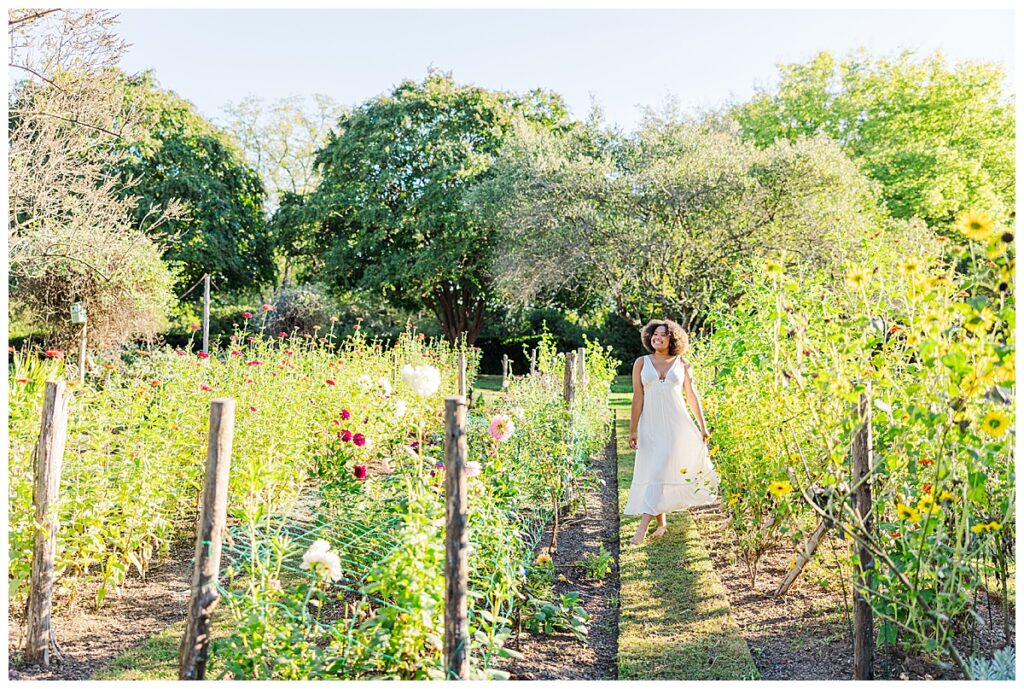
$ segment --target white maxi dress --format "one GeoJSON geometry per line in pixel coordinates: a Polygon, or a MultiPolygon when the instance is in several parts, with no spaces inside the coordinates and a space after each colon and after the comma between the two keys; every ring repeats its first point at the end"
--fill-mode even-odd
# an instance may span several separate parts
{"type": "Polygon", "coordinates": [[[683,386],[690,366],[677,356],[662,380],[648,354],[644,359],[640,377],[644,390],[643,406],[637,429],[637,445],[632,483],[624,512],[629,515],[646,514],[654,515],[717,502],[719,477],[712,464],[699,427],[687,411],[683,386]]]}

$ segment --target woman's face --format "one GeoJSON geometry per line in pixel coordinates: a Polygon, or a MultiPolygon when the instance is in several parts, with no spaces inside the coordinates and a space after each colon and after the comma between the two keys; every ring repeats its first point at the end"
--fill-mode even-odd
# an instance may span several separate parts
{"type": "Polygon", "coordinates": [[[669,331],[667,326],[659,325],[652,334],[651,339],[651,346],[656,350],[668,349],[669,343],[669,331]]]}

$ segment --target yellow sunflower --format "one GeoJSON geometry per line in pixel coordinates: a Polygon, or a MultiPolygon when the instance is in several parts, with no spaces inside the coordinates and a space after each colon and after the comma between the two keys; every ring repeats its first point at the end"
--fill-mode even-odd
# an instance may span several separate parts
{"type": "Polygon", "coordinates": [[[938,497],[939,501],[950,501],[954,498],[953,494],[946,490],[943,490],[938,497]]]}
{"type": "Polygon", "coordinates": [[[920,521],[920,512],[916,509],[902,503],[897,503],[897,517],[902,520],[906,520],[912,522],[916,522],[920,521]]]}
{"type": "Polygon", "coordinates": [[[937,310],[929,310],[922,316],[922,324],[925,329],[942,329],[948,326],[948,317],[944,312],[937,310]]]}
{"type": "Polygon", "coordinates": [[[859,267],[855,267],[848,270],[845,277],[846,284],[850,287],[856,289],[862,288],[866,284],[867,278],[867,274],[865,270],[859,267]]]}
{"type": "Polygon", "coordinates": [[[973,240],[978,241],[983,241],[989,237],[993,230],[993,222],[985,213],[969,210],[960,215],[957,221],[956,226],[964,235],[973,240]]]}
{"type": "Polygon", "coordinates": [[[788,481],[772,481],[769,485],[768,491],[776,498],[781,498],[791,493],[793,489],[791,483],[788,481]]]}
{"type": "Polygon", "coordinates": [[[917,274],[921,268],[921,264],[919,259],[913,257],[902,260],[898,265],[898,270],[901,275],[906,276],[917,274]]]}
{"type": "Polygon", "coordinates": [[[983,431],[996,438],[1001,437],[1006,431],[1010,424],[1010,419],[1006,414],[998,410],[992,410],[981,420],[980,425],[983,431]]]}

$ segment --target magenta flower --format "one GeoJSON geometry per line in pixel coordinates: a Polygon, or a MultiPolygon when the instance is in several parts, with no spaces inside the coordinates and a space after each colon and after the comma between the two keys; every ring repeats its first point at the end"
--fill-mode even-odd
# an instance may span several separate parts
{"type": "Polygon", "coordinates": [[[350,412],[346,409],[342,409],[340,413],[340,417],[344,420],[348,420],[351,416],[350,412]]]}
{"type": "Polygon", "coordinates": [[[268,311],[273,310],[273,306],[268,304],[264,304],[261,306],[261,310],[266,311],[268,311]]]}
{"type": "Polygon", "coordinates": [[[357,446],[361,447],[365,445],[366,439],[364,435],[360,433],[357,433],[352,436],[352,442],[357,446]]]}
{"type": "Polygon", "coordinates": [[[248,362],[247,362],[249,366],[255,366],[262,365],[264,362],[260,360],[252,360],[248,362]]]}
{"type": "Polygon", "coordinates": [[[283,331],[281,331],[278,333],[278,337],[280,338],[284,338],[288,336],[287,332],[283,331]]]}
{"type": "Polygon", "coordinates": [[[352,432],[347,429],[343,429],[339,434],[339,438],[344,442],[349,442],[352,440],[353,436],[352,432]]]}
{"type": "Polygon", "coordinates": [[[185,356],[186,354],[187,353],[183,350],[176,350],[176,354],[180,356],[185,356]]]}
{"type": "Polygon", "coordinates": [[[201,351],[197,353],[197,356],[202,359],[207,359],[210,355],[206,352],[201,351]]]}
{"type": "Polygon", "coordinates": [[[354,465],[354,474],[355,478],[360,479],[365,479],[367,475],[367,470],[366,466],[362,465],[354,465]]]}
{"type": "Polygon", "coordinates": [[[257,411],[257,408],[254,406],[250,405],[249,408],[249,410],[253,412],[257,411]]]}
{"type": "Polygon", "coordinates": [[[212,387],[207,384],[204,383],[200,385],[200,389],[204,391],[211,391],[212,387]]]}
{"type": "Polygon", "coordinates": [[[201,329],[201,325],[197,324],[192,324],[189,326],[192,331],[197,331],[201,329]]]}
{"type": "Polygon", "coordinates": [[[229,353],[233,356],[241,356],[242,354],[241,350],[234,349],[229,353]]]}
{"type": "Polygon", "coordinates": [[[326,384],[330,386],[335,386],[336,384],[336,382],[332,379],[326,379],[326,384]]]}
{"type": "Polygon", "coordinates": [[[241,315],[243,319],[249,319],[251,318],[253,314],[249,312],[243,312],[241,315]]]}

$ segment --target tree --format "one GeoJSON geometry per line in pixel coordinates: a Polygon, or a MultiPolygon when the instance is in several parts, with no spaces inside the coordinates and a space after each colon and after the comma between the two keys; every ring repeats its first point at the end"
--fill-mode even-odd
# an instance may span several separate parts
{"type": "MultiPolygon", "coordinates": [[[[117,18],[102,10],[11,10],[9,15],[10,67],[19,78],[9,96],[9,272],[12,302],[36,327],[46,331],[55,345],[69,346],[78,333],[70,323],[69,306],[76,301],[85,301],[89,314],[88,337],[93,346],[119,343],[156,334],[162,328],[170,294],[171,275],[159,257],[159,248],[134,226],[131,217],[132,197],[108,171],[122,159],[116,143],[139,135],[139,119],[126,104],[115,65],[125,46],[112,30],[117,18]]],[[[178,212],[177,204],[170,203],[150,223],[155,226],[178,212]]]]}
{"type": "Polygon", "coordinates": [[[119,141],[123,152],[115,169],[121,180],[133,183],[124,193],[134,196],[134,216],[138,225],[162,244],[165,258],[179,273],[178,288],[188,287],[208,272],[222,289],[248,289],[273,280],[275,268],[273,257],[275,239],[263,216],[264,189],[258,173],[246,164],[240,150],[228,135],[197,114],[191,104],[174,93],[160,88],[150,72],[134,76],[122,76],[120,83],[128,103],[140,113],[143,123],[139,136],[119,141]],[[171,203],[179,204],[183,212],[169,222],[155,226],[149,222],[171,203]]]}
{"type": "Polygon", "coordinates": [[[520,96],[455,83],[451,76],[431,72],[422,83],[404,81],[389,94],[363,103],[340,119],[326,146],[318,152],[316,162],[323,178],[315,191],[303,197],[286,196],[277,217],[278,224],[311,233],[325,272],[338,288],[371,291],[412,312],[429,307],[436,315],[448,340],[456,341],[464,331],[472,343],[482,325],[492,289],[488,266],[493,246],[493,224],[466,211],[462,199],[469,186],[486,175],[503,142],[513,114],[517,111],[546,126],[558,126],[566,116],[559,98],[539,91],[520,96]]]}
{"type": "Polygon", "coordinates": [[[1011,218],[1014,207],[1014,152],[1015,130],[1013,96],[1004,90],[1005,71],[1000,65],[963,61],[950,68],[940,53],[918,59],[909,51],[892,58],[874,58],[862,50],[840,61],[823,52],[807,63],[780,66],[781,83],[775,89],[763,89],[749,102],[739,106],[733,111],[745,137],[763,148],[780,139],[795,141],[802,136],[824,134],[839,142],[872,178],[882,183],[884,203],[896,218],[920,217],[933,226],[948,225],[961,210],[968,208],[984,209],[1002,221],[1011,218]]]}
{"type": "Polygon", "coordinates": [[[741,140],[735,123],[713,118],[698,121],[649,115],[635,135],[595,148],[597,137],[581,128],[567,136],[523,126],[509,142],[489,179],[479,184],[471,200],[499,223],[504,250],[495,264],[496,281],[504,294],[518,296],[524,303],[538,298],[552,301],[567,293],[586,293],[613,305],[626,322],[635,326],[652,317],[672,317],[691,327],[699,326],[704,311],[716,296],[733,291],[737,274],[756,268],[767,258],[837,269],[856,252],[859,242],[878,226],[877,192],[834,143],[823,137],[775,144],[763,151],[741,140]]]}

